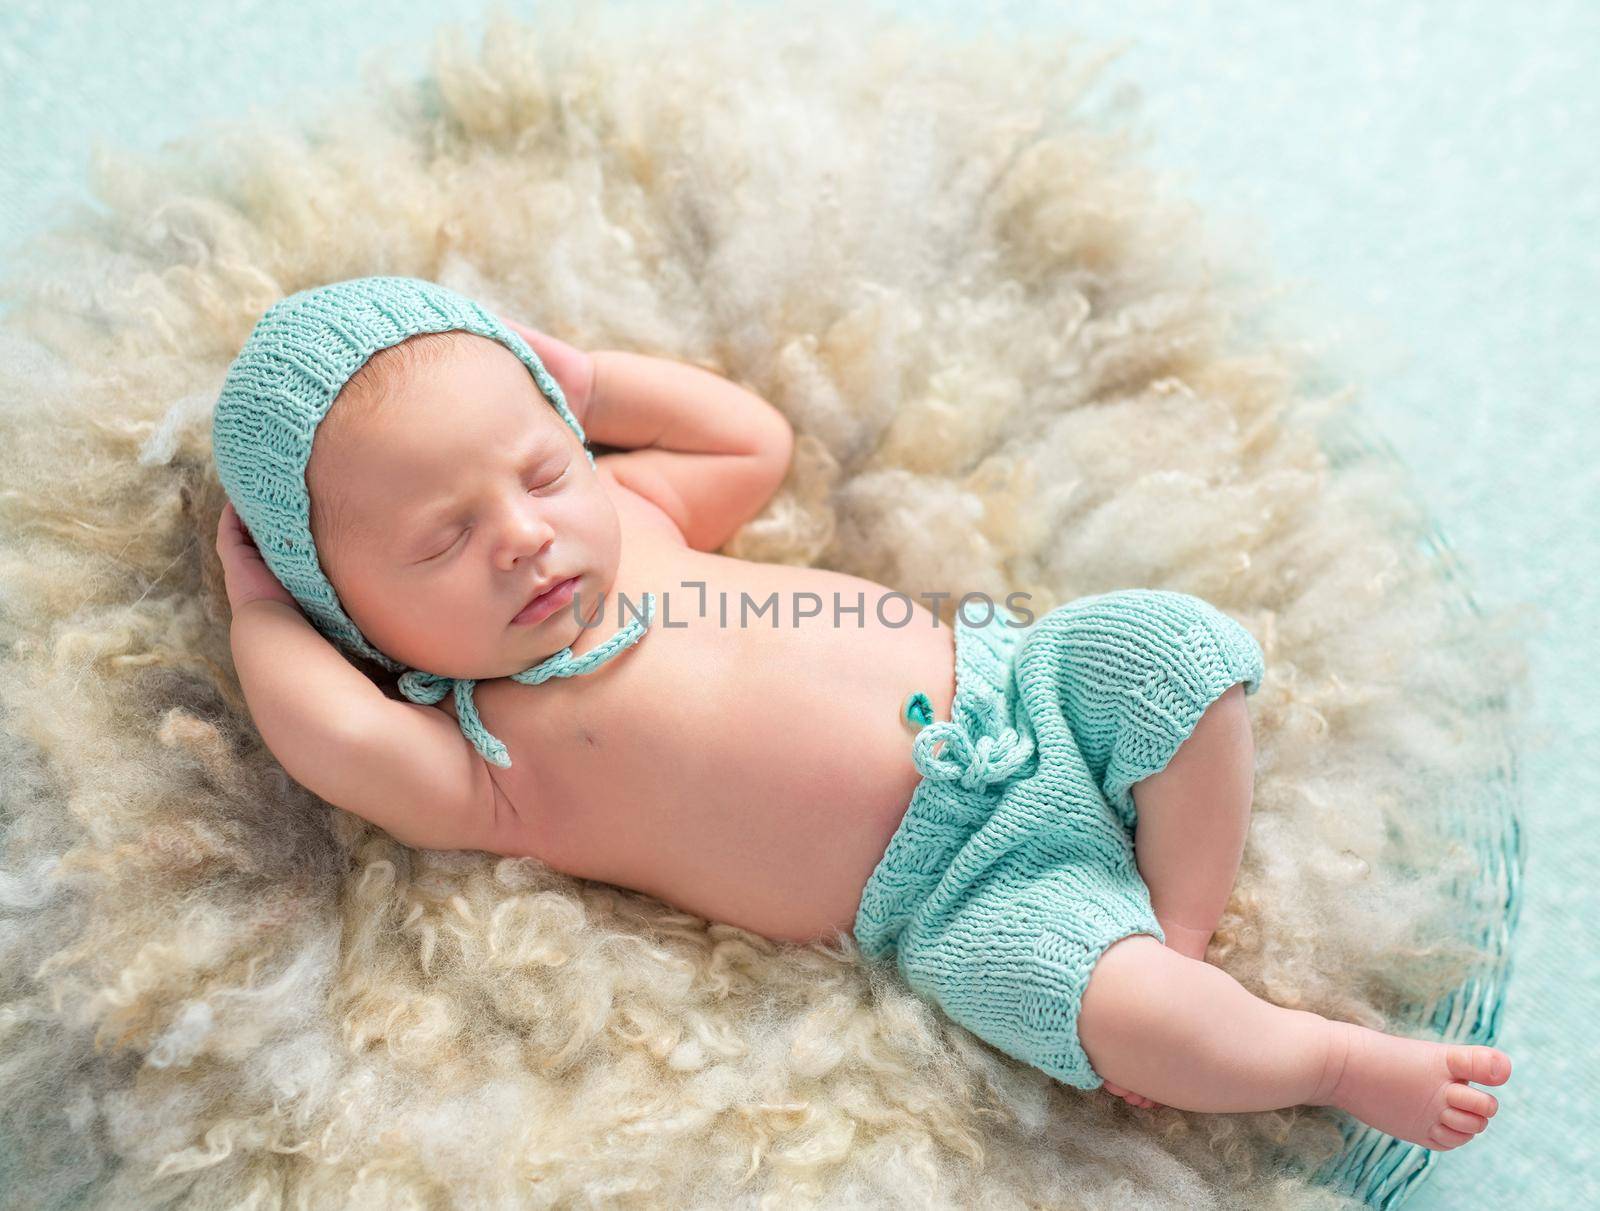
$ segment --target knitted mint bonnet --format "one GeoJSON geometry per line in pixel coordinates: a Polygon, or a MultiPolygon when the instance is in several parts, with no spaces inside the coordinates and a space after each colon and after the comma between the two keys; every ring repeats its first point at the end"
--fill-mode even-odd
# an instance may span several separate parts
{"type": "MultiPolygon", "coordinates": [[[[524,340],[478,303],[436,283],[411,277],[371,276],[331,283],[292,294],[273,304],[262,316],[229,369],[215,407],[211,432],[218,477],[270,570],[291,593],[310,622],[333,643],[400,675],[398,689],[411,702],[436,704],[454,689],[461,730],[487,760],[503,768],[512,765],[505,746],[483,728],[473,701],[474,682],[411,669],[372,646],[348,616],[321,567],[310,528],[310,499],[304,476],[316,430],[346,382],[374,354],[417,334],[461,330],[500,342],[525,364],[543,396],[576,434],[592,467],[586,436],[556,382],[524,340]]],[[[576,659],[568,647],[511,678],[525,684],[589,672],[640,638],[653,613],[653,596],[646,593],[643,611],[606,641],[576,659]]]]}

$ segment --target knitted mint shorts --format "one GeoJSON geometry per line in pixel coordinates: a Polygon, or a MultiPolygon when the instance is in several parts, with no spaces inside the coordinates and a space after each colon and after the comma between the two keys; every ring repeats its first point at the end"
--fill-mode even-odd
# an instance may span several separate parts
{"type": "Polygon", "coordinates": [[[852,932],[868,962],[893,954],[907,985],[986,1042],[1068,1084],[1090,1090],[1102,1085],[1078,1039],[1077,1018],[1090,972],[1105,948],[1129,934],[1146,933],[1166,941],[1134,861],[1132,785],[1164,768],[1209,705],[1235,682],[1254,694],[1263,673],[1263,652],[1248,630],[1200,598],[1169,590],[1129,589],[1080,598],[1041,615],[1028,627],[1001,606],[985,626],[975,608],[956,618],[956,689],[951,721],[929,721],[908,698],[906,718],[918,731],[912,758],[923,776],[894,835],[864,888],[852,932]]]}

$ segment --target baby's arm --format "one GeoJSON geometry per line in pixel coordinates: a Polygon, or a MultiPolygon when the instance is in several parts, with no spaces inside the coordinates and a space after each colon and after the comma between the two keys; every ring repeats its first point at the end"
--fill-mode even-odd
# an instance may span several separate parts
{"type": "Polygon", "coordinates": [[[235,665],[252,717],[267,746],[291,777],[326,801],[380,826],[405,845],[438,849],[481,849],[503,853],[523,840],[516,817],[499,793],[488,767],[446,712],[434,707],[391,700],[335,649],[294,606],[280,601],[258,600],[241,605],[232,618],[230,641],[235,665]]]}
{"type": "Polygon", "coordinates": [[[716,374],[682,362],[623,351],[596,351],[593,392],[583,422],[590,441],[626,450],[597,459],[617,480],[655,503],[674,520],[691,549],[716,551],[770,500],[787,473],[793,444],[793,430],[784,415],[758,395],[716,374]]]}

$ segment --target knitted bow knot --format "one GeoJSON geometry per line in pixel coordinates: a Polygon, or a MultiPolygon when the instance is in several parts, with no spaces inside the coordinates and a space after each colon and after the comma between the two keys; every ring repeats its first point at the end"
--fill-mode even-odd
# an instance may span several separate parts
{"type": "Polygon", "coordinates": [[[952,721],[938,721],[921,728],[913,745],[913,761],[920,772],[930,779],[959,782],[965,788],[975,790],[990,784],[1008,780],[1021,771],[1033,758],[1035,747],[1032,737],[1025,732],[998,725],[994,704],[979,698],[971,704],[974,726],[970,728],[952,721]],[[933,750],[942,740],[944,749],[936,756],[933,750]]]}

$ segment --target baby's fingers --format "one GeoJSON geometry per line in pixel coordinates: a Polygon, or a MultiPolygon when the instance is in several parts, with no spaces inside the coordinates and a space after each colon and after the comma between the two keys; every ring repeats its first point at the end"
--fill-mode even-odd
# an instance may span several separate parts
{"type": "Polygon", "coordinates": [[[224,538],[234,542],[241,542],[254,546],[253,539],[229,500],[220,514],[218,526],[219,546],[224,538]]]}
{"type": "Polygon", "coordinates": [[[219,516],[217,531],[216,545],[219,552],[225,551],[241,541],[241,523],[230,501],[226,503],[219,516]]]}
{"type": "Polygon", "coordinates": [[[579,372],[584,354],[575,347],[559,339],[501,316],[505,324],[522,337],[558,382],[564,384],[573,380],[579,372]]]}
{"type": "Polygon", "coordinates": [[[217,548],[222,564],[229,602],[235,613],[246,603],[258,599],[269,599],[297,607],[296,601],[271,570],[230,501],[219,516],[217,548]]]}
{"type": "Polygon", "coordinates": [[[537,353],[541,344],[551,339],[537,330],[502,315],[501,320],[509,328],[523,338],[537,353]]]}

